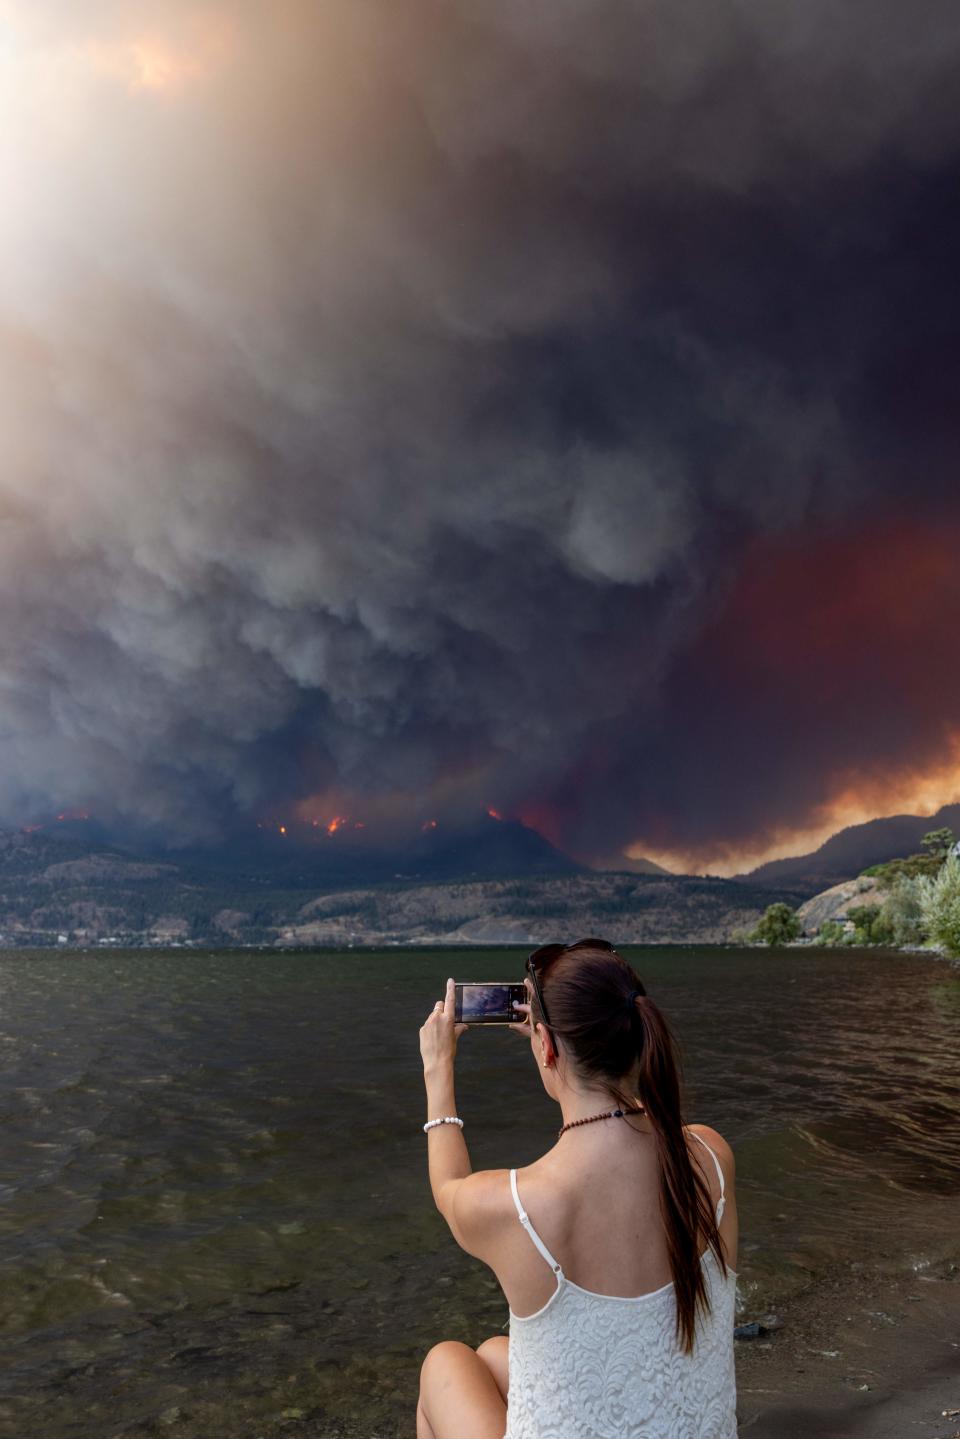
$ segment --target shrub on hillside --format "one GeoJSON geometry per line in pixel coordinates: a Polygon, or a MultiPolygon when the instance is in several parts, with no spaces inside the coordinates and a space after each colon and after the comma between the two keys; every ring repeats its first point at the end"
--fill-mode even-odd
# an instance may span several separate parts
{"type": "Polygon", "coordinates": [[[948,955],[960,958],[960,857],[952,853],[946,860],[935,877],[926,877],[919,880],[919,900],[923,929],[930,940],[943,947],[948,955]]]}
{"type": "Polygon", "coordinates": [[[876,878],[881,889],[889,890],[896,881],[901,878],[915,879],[924,876],[933,876],[938,872],[942,861],[940,857],[930,854],[915,854],[907,857],[895,859],[888,862],[871,866],[861,872],[862,875],[876,878]]]}
{"type": "Polygon", "coordinates": [[[885,890],[892,890],[897,881],[903,878],[916,879],[922,876],[935,876],[957,841],[949,828],[944,827],[928,832],[921,841],[924,852],[873,865],[861,871],[861,875],[877,878],[879,887],[885,890]]]}

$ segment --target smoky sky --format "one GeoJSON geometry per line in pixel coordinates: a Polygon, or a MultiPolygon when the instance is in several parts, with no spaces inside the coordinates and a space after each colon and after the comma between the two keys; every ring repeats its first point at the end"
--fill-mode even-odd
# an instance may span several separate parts
{"type": "Polygon", "coordinates": [[[0,4],[0,814],[8,823],[76,804],[178,840],[214,835],[313,798],[371,814],[404,807],[460,823],[485,805],[527,818],[580,856],[608,855],[636,841],[708,855],[803,825],[842,788],[941,765],[960,723],[957,288],[960,13],[954,4],[760,0],[528,0],[380,0],[0,4]]]}

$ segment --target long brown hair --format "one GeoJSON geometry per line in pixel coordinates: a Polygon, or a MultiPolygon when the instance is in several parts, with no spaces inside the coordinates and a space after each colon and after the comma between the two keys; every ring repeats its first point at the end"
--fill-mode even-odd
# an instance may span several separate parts
{"type": "Polygon", "coordinates": [[[531,1021],[544,1023],[568,1051],[576,1071],[585,1078],[603,1080],[612,1097],[623,1107],[633,1107],[639,1097],[653,1126],[660,1174],[660,1202],[676,1301],[676,1335],[684,1353],[692,1352],[697,1312],[710,1309],[700,1257],[700,1236],[714,1253],[725,1277],[727,1268],[708,1184],[691,1162],[682,1124],[679,1053],[666,1019],[630,965],[613,950],[583,941],[559,953],[538,975],[547,1020],[534,994],[531,1021]],[[625,1081],[640,1059],[635,1094],[630,1094],[625,1081]]]}

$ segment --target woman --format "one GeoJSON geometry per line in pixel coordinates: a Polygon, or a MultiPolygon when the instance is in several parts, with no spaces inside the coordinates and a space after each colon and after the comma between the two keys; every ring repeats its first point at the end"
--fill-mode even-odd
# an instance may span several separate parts
{"type": "Polygon", "coordinates": [[[459,1245],[492,1268],[509,1303],[510,1335],[488,1339],[476,1350],[451,1341],[432,1348],[423,1365],[417,1417],[417,1439],[736,1439],[733,1339],[737,1227],[732,1150],[714,1129],[682,1124],[677,1067],[668,1026],[632,968],[604,940],[586,939],[571,945],[546,945],[528,959],[526,1019],[510,1027],[527,1036],[546,1091],[560,1105],[562,1123],[556,1144],[525,1169],[472,1172],[454,1099],[454,1057],[461,1026],[454,1023],[454,981],[419,1031],[427,1095],[429,1168],[433,1197],[459,1245]]]}

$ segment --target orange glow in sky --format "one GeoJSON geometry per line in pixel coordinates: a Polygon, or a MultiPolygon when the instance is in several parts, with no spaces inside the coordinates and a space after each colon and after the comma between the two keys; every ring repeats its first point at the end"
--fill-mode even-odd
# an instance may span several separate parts
{"type": "Polygon", "coordinates": [[[809,853],[845,827],[896,814],[933,815],[944,805],[960,801],[960,732],[953,737],[948,757],[938,766],[922,773],[903,771],[895,775],[850,777],[829,804],[822,807],[816,820],[801,829],[784,828],[771,832],[761,846],[729,846],[713,851],[658,850],[639,841],[624,851],[631,858],[647,858],[677,873],[709,874],[727,877],[742,873],[769,861],[809,853]]]}

